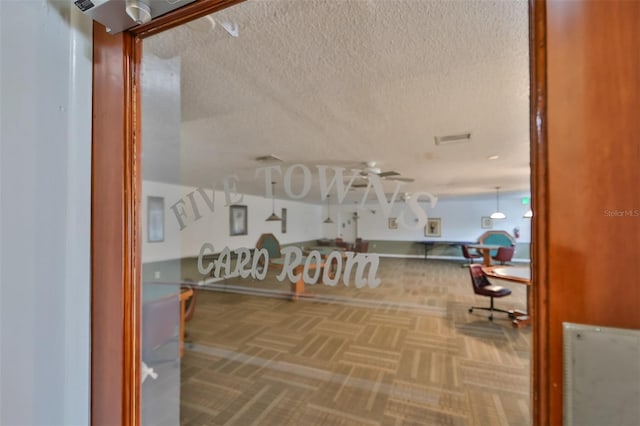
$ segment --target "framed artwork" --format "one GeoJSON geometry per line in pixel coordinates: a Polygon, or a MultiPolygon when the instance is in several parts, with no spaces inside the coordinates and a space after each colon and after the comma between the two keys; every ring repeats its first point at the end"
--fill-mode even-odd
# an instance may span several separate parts
{"type": "Polygon", "coordinates": [[[248,214],[246,205],[231,205],[229,219],[230,217],[230,236],[248,235],[248,214]]]}
{"type": "Polygon", "coordinates": [[[431,218],[430,220],[429,218],[425,227],[425,236],[428,237],[440,237],[441,235],[441,218],[431,218]]]}
{"type": "Polygon", "coordinates": [[[486,229],[492,229],[493,227],[493,220],[489,217],[481,217],[481,228],[486,229]]]}
{"type": "Polygon", "coordinates": [[[164,242],[164,197],[149,196],[147,199],[147,236],[148,242],[164,242]]]}
{"type": "Polygon", "coordinates": [[[282,208],[281,211],[281,232],[284,234],[286,234],[287,230],[287,210],[286,208],[282,208]]]}
{"type": "Polygon", "coordinates": [[[395,217],[392,217],[388,218],[388,228],[393,230],[398,229],[398,225],[397,218],[395,217]]]}

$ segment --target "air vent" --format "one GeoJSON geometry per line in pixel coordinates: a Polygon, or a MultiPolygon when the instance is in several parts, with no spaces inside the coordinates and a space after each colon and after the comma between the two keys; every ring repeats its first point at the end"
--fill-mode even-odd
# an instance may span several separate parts
{"type": "Polygon", "coordinates": [[[438,136],[435,137],[435,144],[439,146],[452,144],[456,143],[469,142],[471,138],[471,133],[461,133],[461,134],[438,136]]]}
{"type": "Polygon", "coordinates": [[[280,158],[272,154],[268,154],[268,155],[259,156],[255,158],[255,161],[262,162],[282,162],[284,161],[280,158]]]}

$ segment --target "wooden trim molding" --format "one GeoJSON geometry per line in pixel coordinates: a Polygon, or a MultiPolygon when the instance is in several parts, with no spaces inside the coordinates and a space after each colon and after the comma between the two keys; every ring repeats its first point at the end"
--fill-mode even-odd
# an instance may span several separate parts
{"type": "Polygon", "coordinates": [[[111,37],[102,25],[94,23],[93,76],[92,189],[92,220],[91,243],[92,258],[91,345],[91,423],[95,425],[139,425],[140,388],[139,384],[140,296],[139,274],[140,228],[138,195],[141,189],[136,172],[139,167],[138,149],[139,141],[135,134],[138,103],[135,97],[133,87],[136,58],[134,54],[134,37],[126,32],[111,37]]]}
{"type": "Polygon", "coordinates": [[[533,0],[529,2],[530,24],[530,143],[532,206],[534,213],[531,232],[532,242],[531,246],[533,303],[530,307],[533,323],[532,381],[531,404],[534,425],[549,425],[548,362],[549,341],[548,328],[548,270],[547,255],[549,251],[548,224],[549,213],[548,208],[548,187],[547,117],[546,42],[546,2],[542,0],[533,0]]]}
{"type": "Polygon", "coordinates": [[[157,34],[188,22],[194,19],[211,14],[236,4],[243,2],[245,0],[198,0],[181,8],[161,16],[146,24],[133,28],[130,33],[141,39],[157,34]]]}

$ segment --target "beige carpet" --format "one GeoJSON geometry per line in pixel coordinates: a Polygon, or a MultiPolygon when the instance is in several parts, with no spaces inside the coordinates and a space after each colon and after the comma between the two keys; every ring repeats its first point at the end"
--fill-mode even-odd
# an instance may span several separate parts
{"type": "MultiPolygon", "coordinates": [[[[377,289],[314,285],[306,288],[317,297],[293,302],[277,297],[288,290],[288,284],[278,282],[270,275],[266,281],[233,280],[215,285],[216,291],[198,290],[195,316],[187,325],[189,345],[182,362],[181,424],[189,425],[530,425],[529,366],[531,332],[529,328],[514,329],[506,315],[497,313],[493,322],[488,321],[486,311],[467,312],[470,305],[486,306],[490,300],[473,294],[467,269],[455,262],[393,259],[382,259],[379,274],[383,282],[377,289]],[[255,294],[235,294],[236,290],[255,294]]],[[[495,301],[502,308],[525,308],[525,287],[517,284],[499,283],[511,287],[514,295],[495,301]]]]}

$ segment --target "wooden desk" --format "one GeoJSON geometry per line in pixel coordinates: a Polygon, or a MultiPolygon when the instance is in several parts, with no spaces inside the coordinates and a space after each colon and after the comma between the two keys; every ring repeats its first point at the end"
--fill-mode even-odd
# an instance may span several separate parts
{"type": "MultiPolygon", "coordinates": [[[[304,284],[304,280],[303,275],[305,263],[307,258],[303,256],[300,261],[300,264],[294,268],[294,274],[301,275],[297,282],[291,282],[291,300],[296,300],[302,296],[308,297],[313,295],[305,293],[304,284]]],[[[270,265],[281,270],[284,266],[284,257],[280,258],[276,258],[269,261],[270,265]]],[[[324,267],[324,262],[318,264],[313,264],[309,265],[309,269],[313,270],[318,267],[324,267]]]]}
{"type": "Polygon", "coordinates": [[[185,312],[186,301],[193,296],[193,289],[187,288],[189,289],[182,289],[180,293],[180,331],[179,329],[180,337],[180,357],[183,357],[184,353],[184,344],[185,312]]]}
{"type": "Polygon", "coordinates": [[[530,324],[531,320],[529,313],[528,315],[530,303],[531,271],[530,266],[483,266],[482,269],[485,274],[490,277],[518,283],[526,285],[526,311],[524,312],[514,310],[513,315],[515,317],[512,322],[515,327],[518,327],[530,324]]]}
{"type": "MultiPolygon", "coordinates": [[[[346,249],[340,247],[326,246],[313,246],[311,247],[304,247],[302,250],[304,255],[307,256],[313,251],[318,251],[320,254],[323,261],[326,262],[328,256],[335,252],[340,253],[343,261],[347,258],[346,249]]],[[[335,275],[337,268],[337,260],[332,260],[331,265],[324,265],[324,268],[330,268],[329,273],[331,278],[333,279],[335,275]]]]}
{"type": "Polygon", "coordinates": [[[473,249],[481,251],[483,256],[483,266],[491,266],[491,250],[496,250],[503,246],[499,245],[495,245],[475,244],[470,244],[466,247],[473,249]]]}

